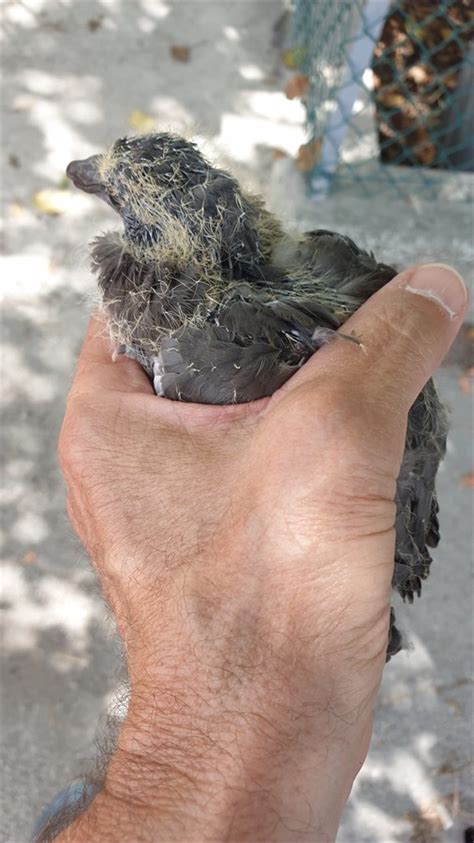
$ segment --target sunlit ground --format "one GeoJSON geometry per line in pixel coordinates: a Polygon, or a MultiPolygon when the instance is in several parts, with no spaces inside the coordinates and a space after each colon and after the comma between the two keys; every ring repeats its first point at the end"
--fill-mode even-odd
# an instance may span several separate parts
{"type": "MultiPolygon", "coordinates": [[[[111,210],[64,184],[67,161],[99,151],[121,134],[156,127],[195,135],[209,155],[230,168],[250,187],[264,192],[292,226],[339,228],[375,250],[382,259],[402,265],[424,259],[451,261],[466,272],[473,257],[466,208],[428,208],[415,201],[395,208],[376,195],[368,204],[342,196],[322,206],[308,202],[292,161],[305,137],[303,106],[282,93],[286,76],[281,63],[278,30],[273,29],[284,7],[280,0],[242,0],[238,2],[165,2],[154,0],[5,0],[3,12],[5,69],[3,153],[4,212],[3,303],[3,473],[4,486],[2,606],[3,622],[3,841],[23,843],[43,803],[89,764],[98,722],[121,682],[119,650],[89,566],[68,524],[55,450],[67,390],[88,316],[93,282],[88,269],[88,240],[102,228],[118,224],[111,210]],[[188,61],[173,59],[171,47],[189,47],[188,61]]],[[[456,365],[442,371],[439,382],[453,409],[453,431],[447,459],[440,476],[443,542],[423,598],[417,607],[398,610],[413,649],[395,660],[385,673],[371,753],[355,787],[339,837],[344,843],[455,840],[470,811],[470,610],[469,561],[471,492],[461,479],[472,470],[469,446],[469,394],[459,383],[465,364],[462,354],[456,365]]]]}

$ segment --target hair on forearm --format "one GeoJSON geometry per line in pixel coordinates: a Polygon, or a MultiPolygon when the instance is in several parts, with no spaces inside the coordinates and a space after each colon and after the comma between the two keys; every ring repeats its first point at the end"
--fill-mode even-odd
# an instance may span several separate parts
{"type": "Polygon", "coordinates": [[[35,830],[32,843],[51,843],[66,829],[86,811],[103,787],[106,773],[110,760],[116,748],[118,735],[123,721],[123,715],[119,715],[116,710],[123,706],[125,711],[128,698],[128,688],[114,704],[114,711],[106,717],[105,725],[101,729],[96,741],[97,749],[94,763],[92,769],[75,780],[64,792],[64,797],[56,810],[46,816],[43,824],[35,830]]]}

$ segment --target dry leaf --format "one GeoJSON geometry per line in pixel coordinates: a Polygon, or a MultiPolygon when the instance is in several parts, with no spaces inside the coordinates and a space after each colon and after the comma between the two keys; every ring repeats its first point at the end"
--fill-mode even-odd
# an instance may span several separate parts
{"type": "Polygon", "coordinates": [[[95,32],[100,28],[101,28],[104,15],[101,15],[96,18],[89,19],[87,22],[87,27],[91,33],[95,32]]]}
{"type": "Polygon", "coordinates": [[[436,771],[436,775],[441,775],[452,774],[456,770],[459,763],[459,759],[457,753],[451,749],[448,754],[444,762],[443,761],[436,771]]]}
{"type": "Polygon", "coordinates": [[[18,218],[25,215],[25,207],[18,202],[13,202],[9,204],[9,212],[12,217],[18,218]]]}
{"type": "Polygon", "coordinates": [[[288,156],[288,153],[284,150],[280,148],[272,148],[272,159],[275,160],[279,160],[288,156]]]}
{"type": "Polygon", "coordinates": [[[434,843],[441,842],[440,834],[445,830],[446,814],[453,815],[455,811],[456,794],[449,794],[445,796],[440,796],[430,802],[420,806],[417,810],[405,813],[401,819],[408,820],[412,825],[412,832],[409,839],[410,843],[434,843]]]}
{"type": "Polygon", "coordinates": [[[458,384],[462,392],[468,396],[471,392],[472,386],[471,382],[474,376],[474,367],[471,366],[464,371],[458,378],[458,384]]]}
{"type": "Polygon", "coordinates": [[[452,713],[456,716],[462,716],[463,712],[463,709],[460,703],[456,699],[452,698],[446,698],[445,701],[446,704],[449,708],[452,713]]]}
{"type": "Polygon", "coordinates": [[[306,56],[307,52],[306,48],[302,47],[295,47],[285,51],[281,56],[283,64],[290,69],[296,69],[301,66],[306,56]]]}
{"type": "Polygon", "coordinates": [[[380,96],[380,102],[388,109],[392,108],[394,109],[403,108],[406,102],[406,100],[404,96],[398,93],[394,92],[385,93],[380,96]]]}
{"type": "Polygon", "coordinates": [[[432,143],[427,143],[420,147],[413,147],[413,151],[422,165],[427,166],[433,163],[436,157],[436,146],[432,143]]]}
{"type": "Polygon", "coordinates": [[[450,26],[443,26],[439,28],[439,34],[442,36],[443,40],[447,40],[451,38],[453,31],[450,26]]]}
{"type": "Polygon", "coordinates": [[[429,73],[426,68],[422,65],[413,65],[407,72],[407,78],[413,79],[414,82],[419,85],[428,83],[430,79],[429,73]]]}
{"type": "Polygon", "coordinates": [[[462,374],[458,379],[458,384],[463,394],[468,395],[471,393],[471,382],[469,376],[466,374],[462,374]]]}
{"type": "Polygon", "coordinates": [[[473,488],[474,486],[474,472],[469,472],[461,476],[460,481],[462,485],[469,488],[473,488]]]}
{"type": "Polygon", "coordinates": [[[468,341],[473,342],[474,342],[474,326],[470,326],[466,332],[466,337],[468,341]]]}
{"type": "Polygon", "coordinates": [[[8,158],[8,162],[11,167],[15,168],[19,168],[21,165],[20,166],[20,161],[17,155],[14,154],[10,154],[8,158]]]}
{"type": "Polygon", "coordinates": [[[56,189],[44,189],[34,194],[32,198],[32,204],[36,209],[45,214],[54,216],[59,215],[65,212],[71,201],[71,196],[68,191],[56,189]]]}
{"type": "Polygon", "coordinates": [[[155,128],[155,120],[151,115],[139,109],[134,109],[130,114],[128,120],[128,125],[133,129],[141,133],[145,133],[153,131],[155,128]]]}
{"type": "Polygon", "coordinates": [[[308,90],[309,86],[309,77],[302,73],[294,75],[290,78],[285,87],[285,93],[287,98],[291,100],[297,98],[302,98],[308,90]]]}
{"type": "Polygon", "coordinates": [[[440,765],[436,771],[436,775],[444,775],[457,773],[469,768],[474,764],[473,760],[469,760],[461,763],[455,752],[450,752],[446,760],[440,765]]]}
{"type": "Polygon", "coordinates": [[[447,74],[443,77],[442,82],[450,91],[454,90],[457,86],[459,79],[459,74],[456,70],[452,72],[447,74]]]}
{"type": "Polygon", "coordinates": [[[319,158],[322,142],[318,138],[303,145],[299,148],[295,165],[297,170],[304,172],[310,172],[315,166],[319,158]]]}
{"type": "Polygon", "coordinates": [[[29,565],[34,563],[37,559],[37,554],[35,551],[31,550],[25,553],[21,560],[22,564],[24,564],[29,565]]]}
{"type": "Polygon", "coordinates": [[[191,48],[187,46],[183,45],[174,45],[170,47],[170,53],[174,60],[184,63],[188,62],[190,60],[191,52],[191,48]]]}

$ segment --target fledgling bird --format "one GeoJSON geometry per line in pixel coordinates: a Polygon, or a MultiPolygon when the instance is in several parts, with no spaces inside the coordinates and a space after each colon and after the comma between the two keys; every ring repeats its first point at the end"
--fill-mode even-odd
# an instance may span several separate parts
{"type": "MultiPolygon", "coordinates": [[[[210,404],[243,403],[273,394],[323,344],[333,337],[347,318],[371,295],[397,274],[394,269],[378,262],[346,236],[320,229],[293,238],[284,232],[277,218],[265,209],[261,198],[244,192],[232,175],[211,165],[192,142],[164,132],[117,140],[106,153],[70,163],[66,172],[76,186],[105,200],[121,217],[124,231],[101,234],[92,244],[92,266],[97,275],[103,309],[115,348],[140,362],[152,380],[156,393],[171,399],[210,404]]],[[[431,560],[429,551],[439,540],[435,476],[446,447],[447,417],[430,380],[410,410],[403,462],[397,484],[396,545],[393,585],[408,602],[421,592],[421,581],[428,576],[431,560]]],[[[402,643],[392,608],[387,659],[401,649],[402,643]]]]}

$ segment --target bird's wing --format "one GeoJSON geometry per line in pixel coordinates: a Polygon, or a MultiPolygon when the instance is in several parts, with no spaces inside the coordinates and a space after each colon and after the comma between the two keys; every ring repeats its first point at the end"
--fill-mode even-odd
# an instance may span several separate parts
{"type": "Polygon", "coordinates": [[[440,461],[445,454],[447,429],[447,414],[436,393],[433,383],[430,379],[409,412],[406,447],[397,483],[396,502],[397,506],[396,523],[396,552],[393,582],[404,599],[412,600],[414,594],[420,594],[422,580],[428,576],[431,560],[429,549],[437,546],[439,539],[438,506],[435,489],[435,480],[440,461]]]}
{"type": "Polygon", "coordinates": [[[314,276],[323,280],[325,284],[348,296],[353,297],[362,303],[396,275],[396,269],[377,262],[373,254],[360,248],[348,237],[326,230],[320,229],[305,233],[302,242],[302,259],[314,276]]]}
{"type": "Polygon", "coordinates": [[[168,397],[194,402],[218,404],[241,403],[271,395],[307,360],[316,349],[334,333],[339,323],[331,312],[317,303],[295,299],[263,301],[244,284],[241,289],[235,287],[230,296],[224,299],[204,324],[185,326],[162,341],[160,355],[155,360],[155,386],[158,392],[168,397]]]}

